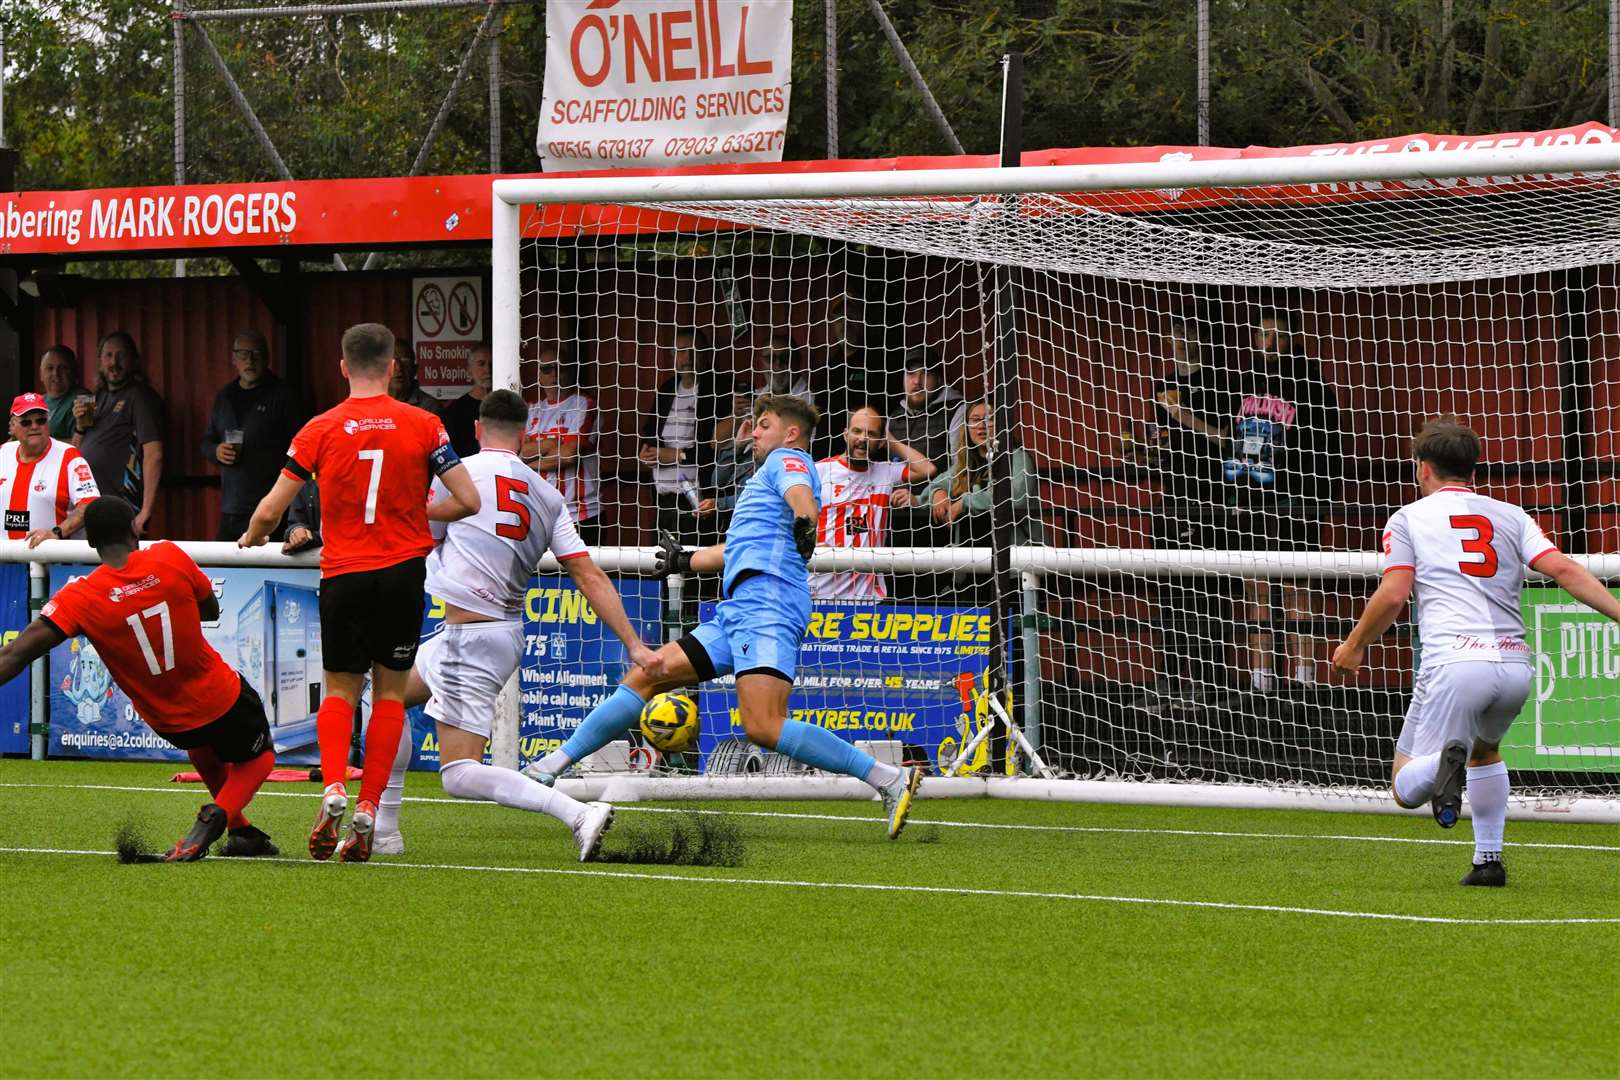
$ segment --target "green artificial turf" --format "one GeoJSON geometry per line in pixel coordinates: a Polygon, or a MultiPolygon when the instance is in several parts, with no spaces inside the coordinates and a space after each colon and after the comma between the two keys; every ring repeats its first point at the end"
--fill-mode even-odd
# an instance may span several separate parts
{"type": "MultiPolygon", "coordinates": [[[[1507,890],[1461,889],[1470,845],[1339,840],[1352,836],[1469,841],[1468,825],[1444,834],[1429,821],[1368,816],[967,801],[921,802],[902,840],[886,843],[875,803],[700,805],[729,813],[745,847],[740,866],[580,865],[566,830],[549,819],[486,805],[445,801],[433,775],[411,776],[403,821],[408,853],[362,866],[310,863],[302,848],[316,800],[313,786],[271,784],[249,812],[281,845],[288,861],[119,866],[110,853],[120,825],[131,820],[160,848],[180,836],[204,798],[199,787],[169,784],[172,766],[0,761],[0,848],[0,874],[0,1075],[1120,1076],[1620,1075],[1620,923],[1509,924],[1500,920],[1620,919],[1620,828],[1510,822],[1507,890]],[[1472,925],[1372,919],[1369,913],[1490,921],[1472,925]],[[1165,905],[1147,899],[1239,907],[1165,905]]],[[[684,819],[627,805],[608,844],[684,819]]]]}

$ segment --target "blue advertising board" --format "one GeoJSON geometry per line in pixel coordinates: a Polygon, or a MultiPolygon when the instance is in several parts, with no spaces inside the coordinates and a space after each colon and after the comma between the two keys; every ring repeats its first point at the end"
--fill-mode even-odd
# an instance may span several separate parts
{"type": "MultiPolygon", "coordinates": [[[[986,609],[831,603],[814,604],[790,704],[790,718],[824,727],[850,742],[891,739],[921,751],[936,768],[942,753],[948,765],[974,721],[973,687],[987,669],[993,615],[986,609]]],[[[732,677],[706,684],[697,694],[702,731],[699,742],[700,760],[706,770],[713,752],[724,743],[743,738],[732,677]]],[[[700,606],[700,621],[710,621],[716,606],[712,601],[700,606]]]]}
{"type": "MultiPolygon", "coordinates": [[[[566,576],[533,577],[524,601],[525,646],[520,667],[520,698],[519,759],[524,764],[561,746],[595,705],[615,688],[629,669],[625,649],[566,576]]],[[[614,580],[628,617],[645,642],[658,642],[661,634],[662,586],[657,580],[625,577],[614,580]]],[[[411,710],[414,737],[413,768],[438,769],[438,748],[432,722],[416,710],[411,710]]],[[[430,602],[424,636],[442,620],[442,603],[430,602]]]]}
{"type": "MultiPolygon", "coordinates": [[[[28,674],[24,672],[0,688],[0,749],[0,753],[26,753],[29,748],[29,700],[30,680],[28,674]]],[[[0,563],[0,645],[8,645],[29,622],[28,594],[29,590],[29,567],[22,563],[0,563]]]]}
{"type": "MultiPolygon", "coordinates": [[[[313,718],[321,690],[321,659],[315,570],[205,569],[220,603],[220,619],[203,625],[204,636],[225,661],[242,674],[264,700],[279,763],[308,764],[318,761],[313,718]]],[[[184,761],[187,756],[147,728],[86,637],[73,637],[59,644],[49,655],[49,750],[50,754],[125,759],[184,761]]],[[[50,591],[53,595],[70,581],[89,572],[90,567],[60,564],[51,566],[50,591]]]]}

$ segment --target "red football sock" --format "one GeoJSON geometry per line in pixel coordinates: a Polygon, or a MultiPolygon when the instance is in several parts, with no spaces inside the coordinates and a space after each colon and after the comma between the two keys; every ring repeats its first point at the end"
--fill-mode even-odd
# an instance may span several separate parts
{"type": "Polygon", "coordinates": [[[360,800],[377,804],[389,778],[405,724],[405,710],[402,702],[390,700],[375,700],[365,738],[360,800]]]}
{"type": "Polygon", "coordinates": [[[220,760],[211,747],[198,747],[187,750],[188,758],[201,776],[217,805],[227,810],[228,818],[227,827],[233,830],[249,824],[248,820],[240,813],[240,807],[233,811],[219,803],[220,794],[228,778],[228,766],[220,760]]]}
{"type": "Polygon", "coordinates": [[[322,701],[317,713],[317,730],[322,774],[326,785],[343,784],[347,776],[353,728],[354,707],[340,697],[331,694],[322,701]]]}
{"type": "Polygon", "coordinates": [[[227,811],[229,827],[238,827],[235,822],[247,823],[241,812],[256,794],[274,766],[275,758],[273,750],[266,750],[248,762],[226,764],[227,776],[221,789],[216,795],[216,803],[227,811]]]}

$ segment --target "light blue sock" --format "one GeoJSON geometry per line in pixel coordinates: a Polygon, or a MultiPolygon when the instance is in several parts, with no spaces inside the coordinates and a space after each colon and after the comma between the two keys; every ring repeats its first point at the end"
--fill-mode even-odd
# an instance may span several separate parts
{"type": "Polygon", "coordinates": [[[556,773],[570,764],[578,761],[625,734],[636,723],[646,703],[642,697],[626,685],[620,685],[614,693],[595,707],[561,748],[542,760],[541,765],[546,771],[556,773]],[[558,764],[558,768],[551,769],[549,764],[558,764]],[[559,755],[567,760],[556,761],[559,755]]]}
{"type": "Polygon", "coordinates": [[[775,750],[804,764],[826,771],[844,774],[871,783],[870,776],[876,763],[871,755],[819,726],[789,719],[784,722],[775,750]]]}

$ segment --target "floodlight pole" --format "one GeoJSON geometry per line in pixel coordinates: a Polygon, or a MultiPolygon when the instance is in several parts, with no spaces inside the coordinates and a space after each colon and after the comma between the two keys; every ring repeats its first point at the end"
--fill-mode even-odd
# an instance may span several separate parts
{"type": "Polygon", "coordinates": [[[826,84],[826,109],[827,159],[832,160],[839,158],[838,101],[838,89],[839,71],[837,36],[837,0],[825,0],[826,84]]]}
{"type": "MultiPolygon", "coordinates": [[[[187,167],[186,94],[185,61],[185,24],[186,0],[172,0],[171,18],[173,41],[174,135],[174,166],[175,184],[180,187],[186,183],[187,167]]],[[[178,257],[174,262],[174,273],[177,278],[186,276],[186,260],[178,257]]]]}
{"type": "MultiPolygon", "coordinates": [[[[987,688],[992,700],[1005,702],[1010,651],[1006,622],[1017,606],[1018,578],[1012,573],[1010,555],[1018,514],[1012,503],[1012,472],[1014,457],[1021,447],[1017,429],[1018,374],[1017,343],[1018,284],[1015,269],[998,262],[993,271],[995,307],[994,324],[996,345],[989,397],[994,411],[993,437],[990,448],[991,500],[990,520],[994,596],[988,664],[987,688]]],[[[1003,56],[1000,167],[1019,168],[1022,150],[1023,75],[1022,54],[1015,51],[1003,56]]],[[[1017,750],[1011,737],[993,742],[993,766],[1005,764],[1015,772],[1017,750]]],[[[1019,200],[1017,195],[1002,196],[1003,213],[1016,214],[1019,200]]]]}

